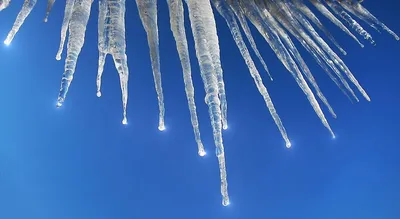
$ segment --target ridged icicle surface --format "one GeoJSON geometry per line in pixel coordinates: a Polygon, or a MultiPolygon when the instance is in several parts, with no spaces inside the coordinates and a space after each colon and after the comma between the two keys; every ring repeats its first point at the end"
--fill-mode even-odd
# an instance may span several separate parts
{"type": "MultiPolygon", "coordinates": [[[[362,0],[161,0],[167,1],[170,18],[170,27],[174,38],[182,69],[186,95],[195,139],[198,149],[198,154],[203,157],[206,153],[200,135],[199,123],[197,115],[191,66],[186,31],[190,25],[194,40],[196,55],[205,92],[204,102],[208,107],[216,153],[219,164],[222,200],[224,206],[229,205],[228,187],[225,154],[223,139],[223,130],[228,128],[227,100],[226,95],[230,88],[225,89],[224,74],[222,66],[217,26],[214,13],[221,15],[224,20],[258,90],[262,97],[288,148],[292,147],[288,135],[278,112],[279,106],[275,106],[263,80],[263,72],[272,81],[270,70],[257,47],[249,23],[261,34],[274,53],[294,79],[307,98],[318,117],[334,138],[335,136],[322,109],[326,108],[335,119],[336,115],[296,45],[302,46],[345,95],[351,100],[359,101],[359,93],[370,102],[368,94],[339,55],[347,55],[346,51],[319,18],[324,16],[363,48],[365,42],[375,45],[376,43],[368,29],[387,32],[397,40],[400,38],[361,4],[362,0]],[[260,73],[253,60],[251,52],[253,52],[265,71],[260,73]],[[188,9],[189,23],[185,25],[184,2],[188,9]],[[251,48],[250,52],[246,40],[251,48]],[[364,22],[368,27],[363,27],[364,22]]],[[[99,55],[97,85],[97,96],[101,97],[101,81],[106,57],[109,53],[113,58],[119,76],[122,95],[123,116],[122,123],[127,125],[128,79],[129,75],[125,33],[125,0],[99,0],[98,19],[98,45],[99,55]]],[[[61,27],[61,37],[56,59],[60,60],[68,36],[65,64],[57,104],[59,108],[64,102],[75,72],[79,55],[84,44],[86,27],[90,16],[93,0],[65,0],[64,18],[61,27]]],[[[159,130],[165,130],[164,111],[164,98],[161,80],[161,71],[159,47],[158,10],[158,0],[136,0],[140,18],[146,32],[159,108],[159,130]]],[[[9,45],[35,5],[37,0],[24,0],[23,5],[4,43],[9,45]]],[[[54,4],[63,1],[47,0],[46,21],[54,4]]],[[[11,0],[0,0],[0,12],[10,6],[11,0]]],[[[237,72],[225,72],[226,75],[237,72]]]]}

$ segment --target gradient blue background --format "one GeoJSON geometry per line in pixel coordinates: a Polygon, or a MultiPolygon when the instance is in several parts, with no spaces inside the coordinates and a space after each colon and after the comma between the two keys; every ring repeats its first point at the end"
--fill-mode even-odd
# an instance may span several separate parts
{"type": "MultiPolygon", "coordinates": [[[[57,1],[48,23],[42,23],[47,1],[40,1],[9,47],[0,45],[0,219],[123,219],[134,218],[153,219],[157,218],[194,219],[260,219],[264,218],[285,219],[355,219],[400,219],[400,152],[399,145],[400,103],[399,68],[400,44],[388,35],[375,33],[376,47],[368,45],[363,49],[335,27],[322,19],[349,53],[344,59],[371,96],[371,104],[364,100],[357,104],[351,104],[302,48],[303,54],[320,85],[338,114],[338,119],[328,118],[338,138],[334,141],[320,122],[295,82],[259,35],[254,35],[275,79],[274,83],[265,80],[278,111],[293,142],[293,149],[287,149],[256,88],[223,20],[217,16],[226,86],[229,104],[229,129],[224,134],[231,206],[222,208],[219,187],[219,173],[207,108],[203,100],[204,92],[193,48],[193,38],[189,37],[201,132],[208,155],[204,158],[198,157],[187,107],[180,64],[170,30],[168,12],[165,0],[159,3],[160,48],[166,111],[166,132],[157,131],[158,111],[145,32],[138,16],[135,2],[127,0],[127,47],[130,69],[128,127],[121,125],[121,101],[118,75],[110,58],[107,62],[103,79],[103,98],[97,99],[95,83],[97,68],[97,3],[94,4],[86,35],[86,42],[79,60],[74,80],[63,108],[56,109],[55,104],[64,63],[55,61],[64,4],[57,1]]],[[[399,13],[400,3],[394,0],[382,1],[366,1],[364,5],[396,32],[400,33],[399,13]]],[[[0,13],[0,38],[4,40],[23,2],[14,0],[10,7],[0,13]]]]}

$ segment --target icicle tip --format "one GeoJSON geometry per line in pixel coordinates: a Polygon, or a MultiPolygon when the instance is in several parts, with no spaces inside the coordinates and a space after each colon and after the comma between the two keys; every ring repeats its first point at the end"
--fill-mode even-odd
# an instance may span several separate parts
{"type": "Polygon", "coordinates": [[[291,142],[287,141],[289,142],[286,142],[286,148],[290,149],[292,146],[291,142]]]}
{"type": "Polygon", "coordinates": [[[96,93],[97,97],[101,97],[102,95],[101,91],[97,91],[97,95],[96,93]]]}
{"type": "Polygon", "coordinates": [[[127,125],[128,123],[127,118],[125,116],[122,121],[123,126],[124,125],[127,125]]]}
{"type": "Polygon", "coordinates": [[[204,157],[207,153],[203,150],[199,150],[198,153],[200,157],[204,157]]]}
{"type": "Polygon", "coordinates": [[[7,47],[8,46],[10,45],[11,41],[7,39],[4,41],[4,43],[7,47]]]}
{"type": "Polygon", "coordinates": [[[223,207],[224,205],[225,207],[230,205],[230,203],[229,199],[223,199],[222,203],[223,207]]]}
{"type": "Polygon", "coordinates": [[[160,132],[161,131],[165,131],[166,129],[165,125],[164,124],[160,124],[158,128],[160,132]]]}
{"type": "Polygon", "coordinates": [[[228,129],[228,125],[225,123],[223,126],[223,130],[227,130],[228,129]]]}

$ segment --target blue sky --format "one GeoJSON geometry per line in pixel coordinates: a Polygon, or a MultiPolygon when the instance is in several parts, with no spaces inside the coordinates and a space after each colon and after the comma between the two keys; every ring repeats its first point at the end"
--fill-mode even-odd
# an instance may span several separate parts
{"type": "MultiPolygon", "coordinates": [[[[204,158],[198,157],[184,91],[181,68],[169,24],[166,1],[159,2],[160,49],[166,110],[166,132],[158,132],[158,108],[145,33],[140,22],[134,1],[127,1],[127,47],[130,71],[128,118],[130,124],[126,127],[121,124],[122,113],[119,80],[111,58],[107,59],[103,80],[103,97],[96,98],[97,46],[97,3],[93,8],[87,31],[85,45],[79,59],[76,74],[64,106],[58,110],[55,106],[64,64],[55,60],[63,11],[63,2],[57,1],[48,23],[42,23],[45,12],[45,1],[40,1],[10,46],[0,46],[0,187],[0,219],[99,219],[158,218],[195,219],[200,218],[259,219],[263,218],[326,219],[342,218],[393,219],[400,218],[400,170],[398,130],[400,104],[398,94],[400,44],[388,35],[373,33],[378,45],[362,48],[331,24],[326,23],[349,54],[344,59],[372,98],[372,102],[350,103],[304,50],[300,49],[324,92],[338,115],[338,119],[328,118],[337,136],[334,141],[320,122],[295,82],[259,35],[253,34],[275,80],[271,82],[263,75],[277,109],[292,141],[294,148],[287,150],[255,86],[223,20],[217,15],[228,102],[229,129],[224,134],[231,205],[227,208],[221,205],[218,165],[214,152],[212,132],[204,99],[204,92],[192,44],[190,48],[201,133],[208,155],[204,158]]],[[[364,5],[396,32],[400,33],[397,10],[400,5],[397,1],[391,0],[383,3],[367,0],[364,5]]],[[[23,2],[14,0],[10,7],[0,13],[0,38],[4,40],[23,2]]]]}

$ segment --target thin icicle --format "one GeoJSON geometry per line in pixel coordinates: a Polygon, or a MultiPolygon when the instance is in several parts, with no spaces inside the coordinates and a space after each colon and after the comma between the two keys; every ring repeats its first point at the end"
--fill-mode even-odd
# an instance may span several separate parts
{"type": "MultiPolygon", "coordinates": [[[[242,13],[238,13],[238,14],[235,13],[244,32],[253,50],[258,58],[262,64],[265,70],[269,76],[271,81],[273,81],[273,79],[267,66],[258,49],[249,27],[247,21],[245,17],[242,13]]],[[[232,7],[231,4],[230,7],[232,7]]]]}
{"type": "Polygon", "coordinates": [[[357,38],[354,34],[350,32],[350,31],[341,21],[336,18],[334,14],[332,14],[326,6],[319,0],[309,0],[321,13],[333,23],[337,26],[343,31],[356,41],[361,47],[365,47],[364,46],[357,38]]]}
{"type": "Polygon", "coordinates": [[[151,62],[152,62],[153,75],[155,83],[156,91],[158,96],[159,112],[159,124],[158,129],[161,131],[165,130],[164,117],[165,112],[164,105],[164,99],[161,78],[160,66],[159,47],[158,25],[157,22],[157,4],[156,0],[136,0],[137,5],[142,23],[147,33],[148,44],[150,49],[151,62]]]}
{"type": "Polygon", "coordinates": [[[90,14],[91,7],[93,0],[76,0],[73,6],[71,17],[68,26],[69,31],[69,35],[67,49],[67,56],[65,62],[65,70],[62,76],[61,86],[56,106],[60,108],[65,100],[69,87],[73,79],[73,76],[75,72],[78,57],[84,44],[86,28],[90,14]]]}
{"type": "Polygon", "coordinates": [[[364,21],[373,27],[376,28],[375,24],[376,25],[379,26],[384,30],[394,37],[396,40],[400,40],[399,36],[390,29],[384,24],[381,22],[364,7],[357,1],[352,0],[352,1],[346,0],[348,1],[339,1],[339,2],[345,9],[349,11],[360,19],[364,21]]]}
{"type": "Polygon", "coordinates": [[[186,36],[184,22],[184,11],[183,4],[182,0],[168,0],[170,19],[171,30],[172,30],[175,40],[183,71],[183,76],[184,80],[185,88],[191,119],[192,126],[194,131],[195,139],[198,146],[198,154],[203,157],[206,153],[203,144],[201,140],[198,119],[196,110],[196,106],[194,96],[194,87],[193,85],[191,68],[187,41],[186,36]]]}
{"type": "Polygon", "coordinates": [[[127,125],[127,117],[128,85],[128,81],[129,73],[127,61],[126,51],[125,28],[125,0],[99,0],[99,12],[98,27],[99,41],[98,45],[99,53],[99,62],[97,80],[97,96],[101,97],[101,78],[107,54],[111,54],[120,78],[120,84],[122,93],[123,113],[123,118],[122,123],[127,125]]]}
{"type": "MultiPolygon", "coordinates": [[[[4,42],[4,44],[9,45],[12,41],[18,31],[32,10],[35,5],[37,1],[38,0],[25,0],[22,8],[17,17],[11,30],[8,34],[6,39],[4,42]]],[[[4,4],[7,4],[4,6],[8,6],[9,2],[5,2],[4,4]]]]}
{"type": "Polygon", "coordinates": [[[0,11],[1,11],[8,7],[11,1],[12,0],[0,0],[0,11]]]}
{"type": "MultiPolygon", "coordinates": [[[[336,118],[336,114],[330,105],[328,101],[320,89],[316,81],[308,67],[300,54],[289,36],[286,32],[273,18],[273,16],[277,20],[298,39],[307,50],[315,57],[317,57],[316,53],[307,47],[306,40],[311,41],[313,40],[307,39],[308,35],[303,32],[301,34],[301,26],[297,23],[295,21],[287,11],[285,4],[279,1],[276,2],[270,1],[268,5],[270,8],[266,9],[264,3],[260,1],[258,5],[262,8],[264,13],[266,17],[270,17],[269,25],[273,26],[281,36],[281,38],[286,45],[288,49],[291,53],[306,77],[315,90],[318,96],[327,107],[334,118],[336,118]],[[270,10],[272,14],[267,11],[270,10]],[[296,34],[299,33],[300,35],[296,34]]],[[[316,45],[313,49],[320,50],[316,45]]]]}
{"type": "Polygon", "coordinates": [[[47,22],[48,20],[49,15],[55,2],[55,0],[48,0],[47,8],[46,10],[46,14],[44,20],[44,22],[47,22]]]}
{"type": "Polygon", "coordinates": [[[189,13],[192,30],[195,42],[196,53],[199,63],[202,77],[206,93],[205,101],[209,108],[209,112],[213,131],[214,140],[216,148],[216,154],[218,159],[220,172],[221,184],[221,192],[223,200],[222,203],[225,206],[229,205],[229,199],[227,187],[228,186],[226,173],[224,148],[222,136],[222,114],[220,106],[220,100],[218,94],[218,83],[211,56],[208,50],[206,29],[202,20],[202,14],[209,3],[208,0],[186,0],[189,9],[189,13]]]}
{"type": "Polygon", "coordinates": [[[69,24],[73,10],[74,4],[75,4],[75,0],[66,0],[66,4],[64,13],[64,17],[61,30],[61,37],[60,42],[59,49],[56,56],[56,60],[61,60],[61,54],[62,54],[66,38],[69,24]]]}
{"type": "Polygon", "coordinates": [[[370,42],[373,46],[374,45],[376,44],[371,35],[355,20],[335,1],[337,0],[328,0],[326,1],[329,7],[339,16],[349,24],[352,29],[353,29],[359,34],[366,40],[370,42]]]}
{"type": "Polygon", "coordinates": [[[308,6],[304,4],[303,0],[295,0],[297,1],[292,1],[292,2],[297,8],[298,9],[320,29],[336,47],[340,50],[342,54],[347,55],[347,53],[339,44],[333,36],[321,22],[317,17],[311,10],[308,6]]]}
{"type": "Polygon", "coordinates": [[[271,47],[281,61],[288,70],[293,76],[300,87],[306,95],[311,105],[323,124],[330,132],[334,137],[334,134],[320,107],[320,106],[313,93],[301,73],[297,65],[282,42],[278,34],[276,29],[269,29],[274,27],[269,24],[264,22],[272,22],[271,17],[268,17],[263,14],[254,2],[253,0],[240,0],[240,6],[235,4],[235,0],[229,0],[232,6],[240,7],[237,11],[242,9],[246,15],[256,27],[271,47]]]}
{"type": "Polygon", "coordinates": [[[243,38],[236,20],[234,16],[233,12],[229,6],[228,6],[224,0],[212,0],[215,7],[221,15],[226,21],[234,39],[249,69],[250,73],[253,78],[256,85],[260,93],[263,97],[268,108],[280,132],[286,143],[286,147],[290,148],[291,144],[284,127],[278,114],[277,113],[273,103],[265,85],[263,84],[262,79],[257,69],[245,43],[244,42],[243,38]]]}

